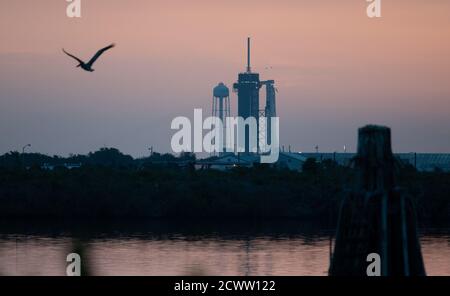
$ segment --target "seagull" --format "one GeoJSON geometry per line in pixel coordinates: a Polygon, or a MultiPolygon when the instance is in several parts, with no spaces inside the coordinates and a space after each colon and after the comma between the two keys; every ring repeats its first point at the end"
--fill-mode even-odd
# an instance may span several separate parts
{"type": "Polygon", "coordinates": [[[65,54],[71,57],[79,62],[79,64],[75,67],[80,67],[84,70],[89,72],[93,72],[92,66],[99,57],[106,51],[114,47],[115,45],[116,44],[112,44],[108,46],[97,51],[97,53],[86,63],[82,61],[82,60],[71,54],[67,52],[66,52],[64,48],[62,49],[65,54]]]}

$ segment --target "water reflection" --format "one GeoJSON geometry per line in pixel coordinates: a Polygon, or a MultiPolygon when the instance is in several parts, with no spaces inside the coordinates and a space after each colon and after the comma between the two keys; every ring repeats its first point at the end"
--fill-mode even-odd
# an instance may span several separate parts
{"type": "MultiPolygon", "coordinates": [[[[185,223],[153,221],[146,223],[93,223],[33,223],[33,227],[19,223],[11,223],[0,227],[0,275],[64,275],[66,267],[66,255],[74,250],[74,245],[82,246],[84,262],[89,258],[87,267],[90,274],[99,275],[326,275],[329,263],[329,240],[331,231],[325,227],[315,224],[292,221],[258,223],[238,222],[222,222],[212,223],[199,222],[185,223]]],[[[428,275],[450,275],[450,229],[442,229],[438,231],[422,231],[422,248],[428,275]]]]}

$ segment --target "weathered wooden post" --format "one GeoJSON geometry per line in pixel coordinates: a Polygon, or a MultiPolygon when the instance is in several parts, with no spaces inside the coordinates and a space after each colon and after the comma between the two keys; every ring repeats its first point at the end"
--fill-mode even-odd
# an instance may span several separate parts
{"type": "Polygon", "coordinates": [[[367,259],[369,254],[374,253],[379,254],[381,261],[381,275],[425,275],[424,267],[417,232],[414,206],[408,196],[403,193],[401,189],[395,186],[395,169],[396,162],[391,149],[391,133],[388,127],[370,125],[359,129],[357,154],[353,161],[356,172],[356,178],[353,190],[348,194],[342,202],[337,231],[334,250],[329,271],[329,275],[351,275],[366,276],[368,264],[367,259]]]}

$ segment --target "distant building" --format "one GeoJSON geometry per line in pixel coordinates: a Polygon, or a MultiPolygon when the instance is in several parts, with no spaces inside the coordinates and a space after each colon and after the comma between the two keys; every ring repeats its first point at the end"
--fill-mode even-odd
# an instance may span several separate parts
{"type": "Polygon", "coordinates": [[[259,163],[259,156],[254,154],[239,154],[239,155],[232,153],[225,153],[220,156],[201,160],[196,162],[196,169],[211,169],[220,170],[225,171],[223,170],[231,169],[237,167],[252,167],[255,163],[259,163]]]}
{"type": "MultiPolygon", "coordinates": [[[[256,154],[248,154],[244,153],[237,155],[233,153],[227,153],[219,157],[206,159],[202,160],[196,162],[196,168],[199,169],[203,168],[209,169],[224,170],[231,169],[237,167],[252,167],[260,162],[260,156],[256,154]]],[[[280,152],[279,157],[277,162],[273,164],[267,164],[273,167],[282,168],[293,170],[302,171],[303,164],[307,159],[300,154],[294,153],[280,152]]]]}
{"type": "MultiPolygon", "coordinates": [[[[414,167],[420,171],[433,171],[437,169],[448,172],[450,172],[450,154],[442,153],[397,153],[393,155],[403,164],[408,164],[414,167]]],[[[353,153],[320,153],[308,152],[306,153],[301,153],[301,155],[307,158],[314,158],[319,161],[328,160],[333,160],[340,165],[345,166],[350,166],[353,158],[357,154],[353,153]]]]}
{"type": "Polygon", "coordinates": [[[302,171],[303,165],[307,159],[306,157],[299,153],[284,152],[280,152],[278,160],[274,165],[279,168],[284,168],[297,171],[302,171]]]}
{"type": "Polygon", "coordinates": [[[353,153],[328,153],[308,152],[300,153],[300,155],[301,155],[307,159],[309,158],[313,158],[320,162],[324,160],[332,160],[336,162],[338,164],[342,166],[347,166],[351,165],[352,158],[357,154],[353,153]]]}
{"type": "MultiPolygon", "coordinates": [[[[321,153],[307,152],[303,153],[295,152],[280,152],[278,161],[270,166],[280,168],[284,168],[292,170],[302,171],[303,163],[309,158],[313,158],[320,162],[327,160],[332,160],[342,166],[351,166],[356,153],[321,153]]],[[[394,154],[401,163],[410,165],[417,168],[420,171],[433,171],[437,169],[448,172],[450,172],[450,154],[420,153],[401,153],[394,154]]],[[[221,170],[226,170],[237,166],[244,167],[253,167],[255,163],[259,163],[260,156],[256,154],[243,154],[236,155],[232,153],[228,153],[219,157],[201,160],[196,163],[196,168],[205,168],[221,170]]]]}
{"type": "Polygon", "coordinates": [[[404,163],[410,164],[415,167],[420,171],[433,171],[437,169],[448,172],[450,172],[450,154],[438,153],[400,153],[395,155],[404,163]]]}
{"type": "Polygon", "coordinates": [[[44,163],[41,167],[41,169],[46,170],[53,170],[57,168],[75,169],[79,168],[83,165],[80,163],[70,163],[58,164],[54,164],[44,163]]]}

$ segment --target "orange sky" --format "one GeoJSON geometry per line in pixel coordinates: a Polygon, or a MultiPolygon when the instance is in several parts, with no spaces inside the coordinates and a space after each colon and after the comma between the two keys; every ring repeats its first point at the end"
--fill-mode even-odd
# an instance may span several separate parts
{"type": "MultiPolygon", "coordinates": [[[[281,142],[296,150],[311,151],[318,144],[321,151],[340,151],[345,144],[352,151],[356,142],[356,128],[367,123],[385,124],[392,127],[395,151],[450,152],[450,0],[382,0],[382,19],[369,19],[365,12],[367,4],[364,0],[335,1],[331,0],[237,1],[208,1],[110,0],[82,1],[82,19],[70,19],[65,16],[66,0],[28,0],[12,1],[0,0],[0,134],[4,140],[0,141],[0,153],[18,149],[30,141],[32,150],[52,154],[85,153],[103,146],[113,146],[137,156],[147,153],[147,147],[153,145],[157,151],[169,151],[171,134],[170,123],[174,116],[182,115],[192,117],[193,109],[201,106],[208,115],[211,108],[211,88],[221,81],[230,86],[237,78],[237,73],[245,69],[245,37],[253,37],[252,66],[265,79],[275,79],[278,88],[277,109],[281,126],[281,142]],[[94,73],[85,73],[74,67],[74,62],[62,54],[61,47],[87,60],[98,48],[115,41],[118,45],[97,62],[94,73]]],[[[232,114],[236,113],[236,95],[232,94],[232,114]]]]}

